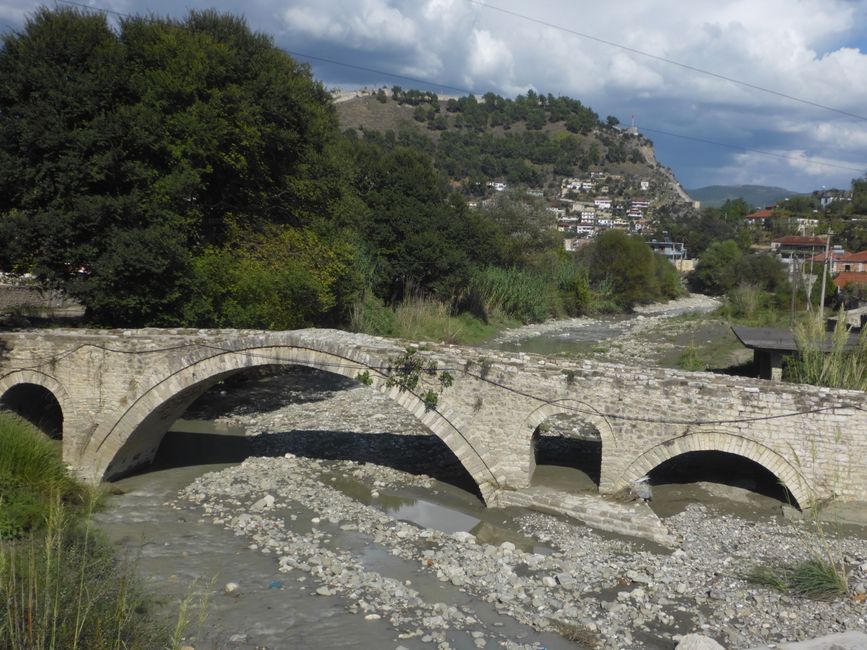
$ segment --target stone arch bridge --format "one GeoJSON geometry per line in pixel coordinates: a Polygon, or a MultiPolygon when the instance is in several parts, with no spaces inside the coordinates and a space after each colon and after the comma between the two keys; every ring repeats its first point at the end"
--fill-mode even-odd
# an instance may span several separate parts
{"type": "Polygon", "coordinates": [[[55,330],[18,331],[0,334],[0,400],[24,386],[36,385],[55,396],[63,416],[63,459],[81,475],[95,481],[117,476],[152,459],[166,430],[199,395],[219,381],[251,367],[282,364],[303,365],[365,381],[409,410],[450,448],[476,482],[488,505],[509,504],[509,494],[528,486],[534,469],[533,435],[538,425],[551,415],[570,412],[598,428],[602,445],[600,491],[607,494],[621,489],[670,458],[693,451],[721,451],[745,457],[766,468],[785,484],[802,507],[823,499],[867,500],[867,393],[655,368],[638,367],[588,360],[566,360],[448,345],[424,344],[413,357],[438,367],[435,373],[421,372],[418,385],[411,390],[394,385],[407,377],[391,368],[406,351],[407,342],[325,329],[267,332],[235,330],[55,330]],[[444,370],[454,379],[448,387],[438,380],[444,370]],[[423,399],[428,390],[437,395],[436,404],[423,399]]]}

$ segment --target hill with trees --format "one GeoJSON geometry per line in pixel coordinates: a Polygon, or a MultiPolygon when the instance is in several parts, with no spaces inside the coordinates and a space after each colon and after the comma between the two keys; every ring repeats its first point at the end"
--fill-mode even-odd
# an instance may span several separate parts
{"type": "Polygon", "coordinates": [[[489,92],[482,96],[440,97],[431,91],[409,90],[394,86],[339,97],[336,105],[342,128],[354,131],[361,137],[383,137],[428,151],[439,169],[460,185],[467,194],[484,195],[488,182],[501,181],[511,185],[543,190],[547,197],[557,196],[562,178],[586,175],[589,171],[647,180],[660,203],[682,203],[690,200],[671,172],[656,161],[651,141],[636,131],[620,128],[619,120],[612,115],[602,120],[593,110],[576,99],[530,91],[511,100],[489,92]]]}

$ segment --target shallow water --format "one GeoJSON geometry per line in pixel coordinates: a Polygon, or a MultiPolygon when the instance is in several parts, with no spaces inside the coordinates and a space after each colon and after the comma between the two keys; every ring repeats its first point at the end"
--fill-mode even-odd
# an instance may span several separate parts
{"type": "MultiPolygon", "coordinates": [[[[112,484],[119,493],[109,497],[104,511],[96,515],[102,531],[134,561],[150,592],[164,603],[162,610],[168,625],[174,627],[181,601],[195,594],[208,594],[207,615],[203,626],[197,626],[197,596],[190,601],[189,628],[196,648],[391,648],[402,645],[410,649],[432,647],[418,638],[400,639],[386,620],[366,621],[361,615],[348,612],[343,598],[314,595],[319,584],[301,572],[279,573],[276,557],[249,548],[250,541],[206,520],[194,506],[179,504],[179,509],[166,504],[197,477],[232,464],[187,465],[183,466],[159,469],[120,480],[112,484]],[[223,594],[223,586],[232,581],[241,587],[231,597],[223,594]]],[[[500,512],[486,509],[475,496],[448,484],[436,482],[430,490],[415,488],[404,493],[386,492],[374,497],[362,483],[345,477],[338,483],[335,476],[329,484],[400,519],[447,532],[470,531],[483,543],[510,541],[528,551],[550,554],[551,550],[502,525],[510,520],[500,512]]],[[[510,639],[551,649],[580,648],[557,635],[539,632],[499,613],[489,604],[421,570],[418,565],[395,557],[363,535],[333,527],[331,539],[321,545],[348,550],[361,559],[366,569],[402,581],[408,581],[429,601],[470,608],[485,626],[510,639]]],[[[452,647],[461,650],[477,647],[468,633],[452,630],[447,637],[452,647]]],[[[219,430],[205,422],[183,422],[183,428],[211,434],[219,430]]],[[[299,533],[310,531],[310,518],[299,517],[290,526],[299,533]]],[[[225,432],[226,444],[234,449],[238,431],[225,432]]]]}
{"type": "Polygon", "coordinates": [[[621,331],[616,325],[632,317],[627,316],[601,320],[593,320],[581,325],[566,328],[551,332],[543,332],[512,340],[501,341],[490,344],[490,347],[504,351],[519,352],[547,355],[585,355],[593,350],[599,342],[618,335],[621,331]]]}

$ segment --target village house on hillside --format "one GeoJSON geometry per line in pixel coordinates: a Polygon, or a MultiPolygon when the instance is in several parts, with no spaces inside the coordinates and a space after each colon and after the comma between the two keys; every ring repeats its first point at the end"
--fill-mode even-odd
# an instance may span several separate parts
{"type": "Polygon", "coordinates": [[[867,285],[867,250],[855,253],[844,251],[842,247],[836,246],[827,255],[823,252],[813,257],[811,261],[816,264],[825,264],[827,259],[828,268],[833,277],[833,281],[838,290],[842,291],[848,284],[862,284],[867,285]]]}

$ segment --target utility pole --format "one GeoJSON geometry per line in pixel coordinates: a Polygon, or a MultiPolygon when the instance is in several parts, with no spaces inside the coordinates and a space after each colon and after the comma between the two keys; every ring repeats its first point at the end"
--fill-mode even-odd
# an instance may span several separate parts
{"type": "Polygon", "coordinates": [[[825,257],[823,266],[822,283],[820,290],[820,299],[818,320],[820,324],[824,323],[823,313],[824,311],[824,305],[826,281],[829,260],[829,256],[831,233],[830,227],[829,226],[825,248],[825,257]]]}
{"type": "Polygon", "coordinates": [[[795,303],[795,295],[797,291],[796,281],[798,278],[801,271],[798,262],[797,256],[793,256],[793,268],[790,276],[791,282],[791,295],[790,318],[790,325],[794,325],[795,303]]]}

